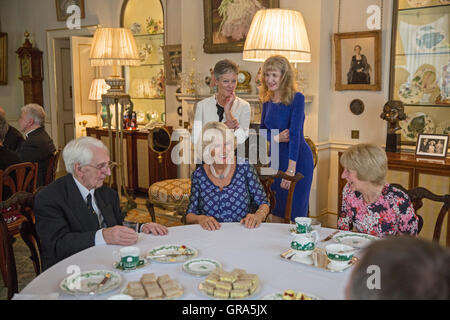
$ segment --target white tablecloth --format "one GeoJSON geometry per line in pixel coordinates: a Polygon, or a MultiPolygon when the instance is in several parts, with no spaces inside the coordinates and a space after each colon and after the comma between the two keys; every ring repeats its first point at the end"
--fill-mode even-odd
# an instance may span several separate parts
{"type": "MultiPolygon", "coordinates": [[[[341,273],[334,273],[288,261],[282,260],[279,254],[289,249],[292,236],[289,232],[293,225],[284,224],[266,223],[255,229],[248,229],[237,223],[223,223],[221,229],[217,231],[205,231],[198,225],[171,227],[167,236],[159,236],[140,234],[137,244],[144,256],[151,249],[160,245],[177,244],[190,246],[198,250],[198,257],[214,259],[222,263],[223,268],[227,271],[237,268],[245,269],[249,273],[255,273],[260,277],[261,289],[253,298],[260,299],[269,294],[291,289],[312,294],[324,299],[345,299],[345,288],[351,272],[350,268],[341,273]]],[[[40,294],[44,295],[59,292],[59,299],[75,299],[76,297],[66,294],[59,289],[60,282],[74,270],[69,266],[78,266],[83,270],[101,267],[112,269],[113,261],[113,253],[122,247],[111,245],[103,245],[89,248],[70,257],[53,266],[38,276],[22,290],[20,294],[40,294]]],[[[130,272],[122,272],[123,281],[120,287],[96,298],[105,299],[112,295],[120,293],[129,281],[138,281],[143,273],[154,273],[158,276],[166,274],[179,281],[185,290],[181,299],[210,299],[197,289],[198,285],[204,278],[195,276],[185,273],[182,269],[182,263],[170,264],[151,262],[147,267],[130,272]]],[[[324,238],[335,230],[327,228],[320,228],[320,239],[324,238]]],[[[334,240],[319,242],[317,246],[323,247],[334,240]]]]}

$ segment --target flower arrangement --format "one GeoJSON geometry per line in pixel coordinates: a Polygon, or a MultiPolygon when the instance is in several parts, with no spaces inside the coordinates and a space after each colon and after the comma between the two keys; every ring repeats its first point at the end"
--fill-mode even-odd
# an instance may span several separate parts
{"type": "Polygon", "coordinates": [[[163,25],[163,24],[161,20],[156,20],[150,17],[146,19],[147,26],[146,26],[148,34],[153,34],[160,33],[164,32],[163,25]]]}

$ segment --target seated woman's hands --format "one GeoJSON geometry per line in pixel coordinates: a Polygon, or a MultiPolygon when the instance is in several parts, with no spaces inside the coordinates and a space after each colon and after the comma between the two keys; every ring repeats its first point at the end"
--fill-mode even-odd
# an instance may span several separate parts
{"type": "Polygon", "coordinates": [[[264,218],[262,215],[250,213],[246,215],[246,217],[241,220],[240,223],[245,225],[245,227],[250,229],[257,228],[262,222],[264,218]]]}
{"type": "Polygon", "coordinates": [[[168,233],[168,228],[162,225],[155,223],[147,223],[142,226],[141,231],[147,234],[162,235],[167,235],[168,233]]]}
{"type": "Polygon", "coordinates": [[[206,230],[213,231],[220,229],[220,224],[214,217],[202,215],[198,217],[198,222],[201,226],[202,228],[206,230]]]}

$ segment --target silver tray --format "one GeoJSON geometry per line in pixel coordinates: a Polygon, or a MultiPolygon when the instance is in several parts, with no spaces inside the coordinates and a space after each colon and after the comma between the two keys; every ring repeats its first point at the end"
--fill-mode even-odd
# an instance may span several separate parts
{"type": "Polygon", "coordinates": [[[329,272],[342,272],[353,266],[360,258],[353,256],[349,264],[344,267],[339,269],[330,267],[329,268],[330,260],[327,256],[326,250],[322,248],[315,248],[309,257],[309,259],[295,259],[294,254],[294,250],[290,249],[280,254],[280,257],[284,260],[289,262],[296,263],[303,265],[308,266],[319,269],[329,272]]]}

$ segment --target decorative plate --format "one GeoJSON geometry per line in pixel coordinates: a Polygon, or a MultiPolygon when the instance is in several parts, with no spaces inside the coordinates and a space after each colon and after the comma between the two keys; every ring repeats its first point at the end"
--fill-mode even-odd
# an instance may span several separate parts
{"type": "MultiPolygon", "coordinates": [[[[283,292],[277,292],[279,293],[275,293],[269,294],[263,297],[262,300],[284,300],[283,297],[283,292]]],[[[322,299],[314,295],[307,293],[305,293],[301,292],[304,295],[310,298],[311,299],[304,299],[307,300],[322,300],[322,299]]],[[[296,294],[301,293],[299,292],[295,292],[296,294]]]]}
{"type": "Polygon", "coordinates": [[[98,294],[102,294],[113,290],[120,286],[122,282],[122,278],[119,273],[108,270],[91,270],[86,272],[76,273],[72,274],[63,279],[60,284],[60,288],[63,292],[68,294],[75,295],[78,293],[84,294],[88,294],[93,289],[102,281],[107,273],[110,273],[111,277],[105,284],[98,289],[98,294]],[[77,289],[78,285],[79,287],[78,291],[77,289]]]}
{"type": "Polygon", "coordinates": [[[436,71],[435,67],[429,64],[424,64],[418,68],[414,75],[412,80],[412,84],[414,84],[418,86],[422,89],[423,93],[430,93],[434,91],[438,86],[437,81],[436,71]]]}
{"type": "Polygon", "coordinates": [[[444,120],[444,121],[439,123],[436,128],[436,133],[439,134],[445,134],[449,135],[450,133],[450,120],[444,120]]]}
{"type": "Polygon", "coordinates": [[[188,260],[197,256],[197,250],[183,245],[165,245],[151,249],[148,253],[147,258],[152,260],[156,262],[165,263],[177,263],[184,262],[188,260]]]}
{"type": "Polygon", "coordinates": [[[345,232],[340,232],[334,236],[333,235],[333,240],[334,240],[339,243],[345,244],[351,246],[355,248],[363,248],[370,244],[371,242],[375,240],[379,240],[379,238],[371,235],[361,233],[345,232]]]}
{"type": "Polygon", "coordinates": [[[185,262],[182,267],[184,271],[190,274],[197,276],[206,276],[210,274],[214,269],[222,267],[221,263],[215,260],[207,258],[198,258],[196,259],[192,259],[185,262]]]}
{"type": "Polygon", "coordinates": [[[415,104],[419,102],[422,98],[423,96],[423,92],[419,86],[415,84],[411,83],[405,83],[400,86],[398,94],[401,101],[405,103],[406,104],[415,104]]]}
{"type": "Polygon", "coordinates": [[[416,142],[417,138],[420,133],[428,133],[430,134],[435,133],[435,125],[433,121],[429,116],[422,112],[415,112],[417,113],[408,114],[406,120],[400,121],[401,131],[402,136],[407,140],[416,142]]]}
{"type": "MultiPolygon", "coordinates": [[[[132,270],[125,270],[128,272],[139,270],[147,266],[148,266],[149,262],[144,258],[145,259],[140,259],[137,266],[136,265],[136,269],[132,270]]],[[[123,267],[119,261],[117,261],[113,263],[113,267],[117,270],[121,271],[125,271],[123,268],[123,267]]]]}

